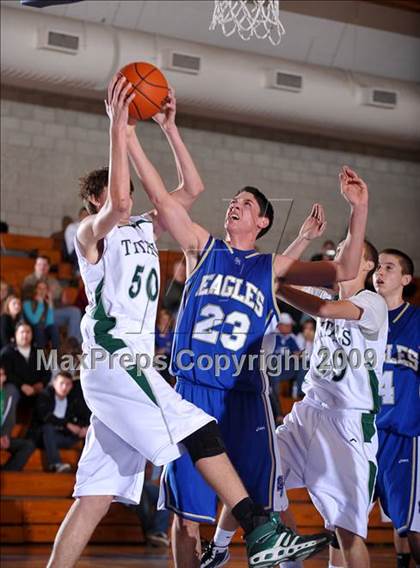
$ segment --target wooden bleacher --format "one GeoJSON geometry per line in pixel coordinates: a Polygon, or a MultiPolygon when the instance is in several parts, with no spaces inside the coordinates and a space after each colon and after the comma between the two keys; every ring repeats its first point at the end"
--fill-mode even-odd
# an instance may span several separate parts
{"type": "MultiPolygon", "coordinates": [[[[72,502],[71,495],[74,483],[74,474],[57,474],[43,472],[43,453],[36,449],[22,472],[2,472],[1,477],[1,512],[0,536],[4,544],[29,543],[52,543],[61,521],[72,502]]],[[[58,268],[58,277],[63,280],[72,279],[71,264],[61,262],[61,256],[57,242],[49,238],[24,235],[1,234],[1,271],[3,279],[18,290],[24,277],[33,271],[34,254],[46,254],[58,268]],[[29,256],[13,255],[13,251],[24,252],[29,256]]],[[[92,542],[121,543],[137,543],[143,540],[143,534],[137,518],[133,510],[118,504],[113,504],[109,513],[94,533],[92,542]]],[[[289,491],[289,498],[299,529],[303,534],[322,530],[322,519],[312,505],[306,490],[289,491]]],[[[378,508],[376,505],[370,517],[369,543],[392,543],[393,536],[391,526],[380,521],[378,508]]],[[[172,275],[174,263],[182,258],[182,253],[178,251],[160,251],[161,285],[161,298],[172,275]]],[[[75,468],[80,454],[80,450],[61,450],[63,461],[69,463],[75,468]]],[[[283,413],[289,412],[294,400],[282,396],[283,413]]],[[[66,291],[71,304],[77,293],[77,287],[68,287],[66,291]]],[[[203,526],[202,533],[205,538],[211,538],[213,527],[203,526]]],[[[0,461],[4,464],[8,453],[0,451],[0,461]]],[[[420,301],[420,286],[418,282],[416,302],[420,301]]],[[[241,542],[239,530],[234,541],[241,542]]]]}
{"type": "MultiPolygon", "coordinates": [[[[37,449],[31,457],[22,472],[2,472],[1,477],[0,537],[4,544],[31,543],[51,543],[65,514],[72,503],[71,496],[75,479],[74,473],[64,474],[48,473],[42,470],[45,464],[43,452],[37,449]]],[[[109,512],[93,535],[92,542],[99,543],[139,543],[145,539],[137,517],[132,509],[119,504],[113,504],[109,512]]],[[[322,519],[312,504],[305,489],[288,491],[289,499],[300,532],[309,534],[323,529],[322,519]]],[[[368,543],[392,544],[393,540],[391,525],[382,523],[380,519],[379,510],[376,505],[370,517],[368,543]]],[[[75,470],[81,449],[61,450],[62,461],[70,463],[75,470]]],[[[209,525],[202,525],[202,538],[211,539],[214,528],[209,525]]],[[[293,399],[282,399],[283,410],[287,411],[292,407],[293,399]]],[[[7,452],[0,451],[0,462],[4,463],[7,458],[7,452]]],[[[241,534],[239,530],[233,542],[241,543],[241,534]]]]}

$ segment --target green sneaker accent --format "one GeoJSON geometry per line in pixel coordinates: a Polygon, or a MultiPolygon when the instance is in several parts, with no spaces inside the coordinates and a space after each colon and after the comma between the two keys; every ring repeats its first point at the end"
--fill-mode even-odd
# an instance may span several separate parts
{"type": "Polygon", "coordinates": [[[270,513],[269,520],[265,523],[257,527],[245,537],[247,549],[248,561],[250,567],[255,568],[268,568],[276,566],[281,562],[290,561],[307,558],[318,552],[328,545],[332,539],[330,535],[324,533],[313,535],[298,535],[293,531],[282,524],[278,513],[270,513]]]}

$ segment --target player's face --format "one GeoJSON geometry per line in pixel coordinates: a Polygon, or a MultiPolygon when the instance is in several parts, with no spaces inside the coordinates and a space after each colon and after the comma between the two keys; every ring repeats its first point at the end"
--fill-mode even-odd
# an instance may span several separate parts
{"type": "Polygon", "coordinates": [[[253,232],[258,234],[260,222],[263,218],[260,215],[260,207],[254,196],[250,193],[246,192],[242,192],[231,200],[225,216],[225,228],[228,232],[241,233],[248,233],[253,232]]]}
{"type": "Polygon", "coordinates": [[[376,271],[373,276],[373,283],[376,291],[383,296],[389,295],[402,290],[403,286],[406,285],[407,276],[403,275],[401,265],[397,256],[389,254],[381,253],[379,256],[379,263],[376,271]]]}

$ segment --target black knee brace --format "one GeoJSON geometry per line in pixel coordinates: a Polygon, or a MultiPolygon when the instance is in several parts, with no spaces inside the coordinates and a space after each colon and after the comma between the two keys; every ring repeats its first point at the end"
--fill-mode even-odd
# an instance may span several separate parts
{"type": "Polygon", "coordinates": [[[213,456],[219,455],[225,452],[225,448],[218,425],[215,421],[211,421],[201,428],[183,440],[181,442],[185,445],[194,464],[200,459],[213,456]]]}

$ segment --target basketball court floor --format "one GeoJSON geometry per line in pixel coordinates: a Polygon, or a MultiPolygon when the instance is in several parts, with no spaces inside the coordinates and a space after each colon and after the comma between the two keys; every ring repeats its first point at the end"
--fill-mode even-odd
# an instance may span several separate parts
{"type": "MultiPolygon", "coordinates": [[[[84,555],[77,565],[77,568],[97,568],[101,567],[128,568],[132,567],[141,568],[174,568],[168,552],[143,546],[136,547],[117,546],[91,546],[87,548],[84,555]]],[[[45,568],[50,548],[42,545],[29,547],[13,546],[2,547],[1,553],[2,561],[2,568],[45,568]]],[[[369,549],[371,560],[371,568],[390,568],[396,565],[395,555],[391,547],[376,547],[369,549]]],[[[227,565],[232,568],[246,568],[247,564],[244,547],[236,545],[232,547],[231,560],[227,565]]],[[[304,568],[324,568],[328,565],[326,553],[304,562],[304,568]]]]}

